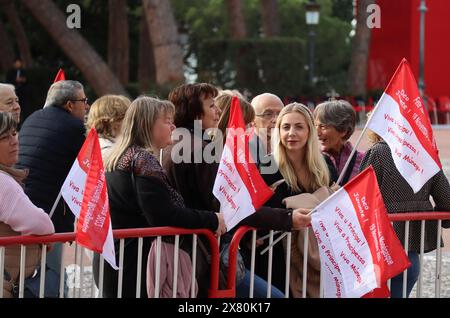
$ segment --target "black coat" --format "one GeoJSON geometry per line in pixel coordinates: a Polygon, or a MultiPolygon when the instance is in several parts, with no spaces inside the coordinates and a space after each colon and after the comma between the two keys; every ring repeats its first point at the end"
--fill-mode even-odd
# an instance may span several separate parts
{"type": "MultiPolygon", "coordinates": [[[[50,106],[35,112],[25,120],[19,135],[19,161],[16,167],[29,169],[29,175],[25,181],[25,192],[34,204],[49,213],[85,139],[83,121],[73,116],[65,110],[54,106],[50,106]]],[[[73,232],[74,216],[61,199],[52,218],[56,232],[73,232]]]]}

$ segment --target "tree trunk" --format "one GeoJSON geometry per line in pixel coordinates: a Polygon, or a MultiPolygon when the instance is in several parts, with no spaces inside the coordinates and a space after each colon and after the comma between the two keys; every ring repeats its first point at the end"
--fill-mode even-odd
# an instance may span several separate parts
{"type": "Polygon", "coordinates": [[[358,0],[357,13],[357,20],[355,37],[354,37],[352,45],[352,51],[351,62],[349,70],[349,89],[351,94],[355,96],[362,97],[366,97],[366,82],[368,62],[371,31],[367,25],[367,19],[369,15],[366,10],[368,5],[375,3],[375,0],[358,0]]]}
{"type": "Polygon", "coordinates": [[[25,67],[29,68],[33,65],[33,61],[28,40],[23,26],[15,8],[13,0],[2,0],[1,5],[6,15],[14,33],[18,47],[20,55],[25,67]]]}
{"type": "Polygon", "coordinates": [[[242,4],[241,0],[226,0],[226,3],[229,21],[230,31],[232,39],[242,39],[247,36],[246,25],[244,17],[242,11],[242,4]]]}
{"type": "Polygon", "coordinates": [[[111,71],[103,60],[82,36],[77,30],[66,28],[66,18],[61,10],[50,0],[22,0],[22,3],[33,15],[54,40],[55,42],[80,70],[97,95],[101,96],[107,94],[127,94],[117,78],[111,71]]]}
{"type": "Polygon", "coordinates": [[[265,37],[275,37],[280,35],[280,21],[278,13],[278,5],[277,0],[261,0],[261,17],[262,27],[263,33],[265,37]]]}
{"type": "Polygon", "coordinates": [[[156,81],[158,85],[163,85],[171,83],[178,83],[184,81],[183,62],[183,56],[176,24],[170,2],[166,0],[143,0],[144,10],[153,50],[156,72],[156,81]]]}
{"type": "MultiPolygon", "coordinates": [[[[231,38],[235,40],[240,40],[245,39],[247,35],[245,19],[242,10],[242,2],[239,0],[225,0],[227,9],[229,28],[230,28],[231,38]]],[[[242,46],[238,49],[236,61],[234,61],[236,70],[236,75],[235,82],[233,86],[238,89],[243,90],[249,82],[252,77],[246,70],[245,65],[243,61],[240,57],[245,56],[246,52],[246,48],[242,46]]]]}
{"type": "Polygon", "coordinates": [[[13,46],[10,38],[4,27],[3,23],[0,18],[0,44],[1,42],[0,49],[0,67],[1,71],[5,72],[11,68],[14,60],[14,53],[12,49],[13,46]]]}
{"type": "Polygon", "coordinates": [[[111,70],[118,78],[123,85],[127,85],[129,78],[129,33],[126,0],[109,0],[109,25],[108,32],[109,32],[108,39],[108,63],[111,70]]]}
{"type": "Polygon", "coordinates": [[[151,87],[151,83],[156,81],[155,66],[154,56],[147,25],[144,13],[141,18],[140,24],[140,28],[139,51],[138,76],[139,88],[141,92],[149,91],[151,87]]]}

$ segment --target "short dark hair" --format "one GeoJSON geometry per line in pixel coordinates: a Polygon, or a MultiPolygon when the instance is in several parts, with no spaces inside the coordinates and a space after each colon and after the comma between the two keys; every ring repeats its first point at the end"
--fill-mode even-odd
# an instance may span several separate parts
{"type": "Polygon", "coordinates": [[[184,84],[176,88],[170,92],[168,98],[175,106],[174,124],[178,127],[185,127],[187,128],[192,126],[195,119],[202,115],[203,111],[201,98],[215,97],[219,94],[217,88],[210,84],[206,83],[198,83],[194,84],[184,84]]]}

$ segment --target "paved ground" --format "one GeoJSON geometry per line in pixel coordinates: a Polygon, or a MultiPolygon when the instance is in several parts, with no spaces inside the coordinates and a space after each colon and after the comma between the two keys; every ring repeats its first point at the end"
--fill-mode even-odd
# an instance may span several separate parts
{"type": "MultiPolygon", "coordinates": [[[[437,298],[435,279],[436,275],[436,254],[434,253],[424,254],[424,261],[422,269],[423,281],[423,285],[422,298],[437,298]]],[[[442,255],[441,272],[440,293],[439,298],[450,298],[450,253],[445,251],[442,255]]],[[[417,283],[411,294],[412,299],[417,297],[417,283]]]]}

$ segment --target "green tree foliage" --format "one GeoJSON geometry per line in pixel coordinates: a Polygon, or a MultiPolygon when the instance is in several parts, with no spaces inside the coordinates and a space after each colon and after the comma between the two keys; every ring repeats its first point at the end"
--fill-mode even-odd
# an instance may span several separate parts
{"type": "Polygon", "coordinates": [[[232,89],[238,87],[240,90],[254,94],[270,91],[281,96],[291,95],[301,89],[303,74],[302,56],[304,49],[304,44],[302,40],[295,38],[271,38],[267,39],[233,40],[212,40],[204,41],[199,56],[199,80],[213,83],[224,89],[232,89]],[[237,69],[245,75],[238,77],[237,69]]]}
{"type": "MultiPolygon", "coordinates": [[[[306,85],[306,74],[303,69],[308,63],[306,50],[284,52],[286,55],[274,54],[265,57],[260,56],[261,48],[256,49],[252,52],[247,51],[246,60],[253,61],[264,59],[270,59],[273,66],[280,64],[276,69],[285,69],[284,77],[288,81],[297,83],[295,87],[290,86],[292,91],[282,90],[289,95],[323,95],[333,89],[345,95],[346,74],[350,62],[351,48],[349,35],[351,30],[352,0],[317,0],[321,7],[321,13],[320,22],[316,29],[316,51],[315,62],[318,81],[314,89],[306,85]],[[287,69],[283,68],[285,60],[295,60],[295,64],[287,69]],[[299,73],[304,77],[299,79],[299,73]]],[[[229,37],[229,25],[223,0],[172,0],[176,17],[189,39],[185,47],[186,64],[192,74],[199,74],[200,78],[192,77],[197,80],[211,79],[215,83],[219,83],[225,87],[233,87],[239,89],[246,89],[256,83],[241,83],[233,82],[235,69],[229,69],[235,63],[228,58],[227,62],[232,64],[223,64],[221,70],[217,71],[218,63],[222,60],[223,53],[216,51],[214,45],[218,45],[216,41],[226,41],[229,37]],[[214,61],[215,56],[219,57],[212,67],[198,60],[201,55],[203,61],[214,61]],[[216,70],[212,73],[219,78],[211,78],[211,68],[216,70]],[[203,46],[204,41],[209,44],[203,46]]],[[[306,44],[308,40],[308,27],[305,20],[304,0],[279,0],[279,12],[281,24],[281,37],[286,38],[297,39],[306,44]]],[[[251,40],[260,38],[261,29],[260,0],[247,0],[243,2],[248,36],[251,40]]],[[[265,82],[263,86],[254,89],[259,92],[264,88],[273,91],[278,85],[276,79],[274,83],[265,82]]],[[[226,45],[228,51],[236,46],[234,42],[226,45]]]]}
{"type": "MultiPolygon", "coordinates": [[[[253,55],[247,50],[245,59],[249,61],[263,61],[272,65],[277,69],[284,69],[283,80],[296,85],[287,84],[291,91],[283,90],[284,94],[294,95],[307,94],[323,94],[333,88],[341,94],[345,94],[344,90],[351,49],[349,35],[351,30],[352,0],[316,0],[321,6],[321,16],[316,39],[316,73],[319,77],[314,91],[307,85],[305,67],[308,63],[307,54],[308,29],[305,22],[304,3],[308,0],[278,0],[278,12],[280,16],[282,44],[286,47],[300,47],[296,41],[300,40],[304,44],[301,48],[288,51],[280,47],[284,54],[272,53],[268,54],[263,50],[275,50],[271,44],[260,44],[257,39],[261,39],[261,19],[260,0],[246,0],[242,2],[249,41],[245,44],[255,48],[253,54],[266,54],[263,56],[253,55]],[[285,68],[285,61],[293,61],[290,68],[285,68]],[[293,44],[286,44],[287,38],[292,38],[293,44]]],[[[204,48],[210,48],[212,41],[226,41],[229,37],[229,25],[224,0],[171,0],[180,32],[185,34],[183,41],[188,81],[206,79],[205,74],[211,71],[211,66],[200,70],[199,57],[203,56],[203,60],[214,61],[215,54],[223,62],[223,52],[211,51],[208,57],[208,50],[200,52],[204,48]],[[204,46],[204,42],[211,43],[204,46]]],[[[33,98],[37,106],[42,104],[46,92],[58,68],[63,67],[70,78],[86,82],[79,71],[57,46],[18,0],[16,7],[27,34],[36,68],[29,71],[29,80],[40,93],[40,98],[33,98]]],[[[108,21],[108,1],[88,0],[53,0],[64,13],[69,4],[75,3],[81,6],[81,27],[80,32],[100,55],[107,61],[108,21]]],[[[139,93],[136,85],[139,39],[139,21],[142,11],[142,0],[128,0],[128,11],[130,42],[130,85],[126,88],[133,96],[139,93]]],[[[210,79],[215,83],[225,83],[227,87],[232,87],[236,69],[230,69],[230,65],[234,63],[230,60],[227,65],[223,64],[221,72],[217,73],[218,78],[210,79]]],[[[278,78],[274,80],[264,79],[259,88],[252,88],[252,95],[263,89],[271,90],[278,89],[278,78]]],[[[254,83],[242,83],[238,89],[253,87],[254,83]]],[[[95,95],[87,86],[87,91],[90,99],[96,99],[95,95]]],[[[234,43],[226,45],[232,49],[238,44],[234,43]]],[[[259,74],[268,74],[262,68],[259,74]]],[[[215,60],[214,67],[219,64],[215,60]]]]}

